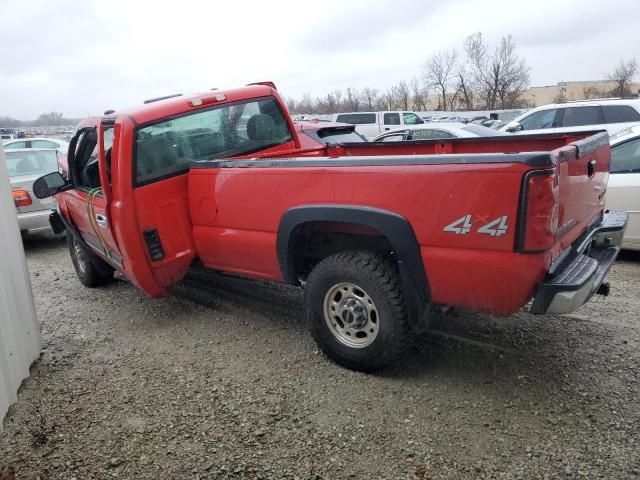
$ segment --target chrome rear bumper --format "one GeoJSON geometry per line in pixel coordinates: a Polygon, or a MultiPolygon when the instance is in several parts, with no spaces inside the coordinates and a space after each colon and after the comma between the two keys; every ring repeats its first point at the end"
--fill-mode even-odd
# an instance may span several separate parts
{"type": "Polygon", "coordinates": [[[577,309],[590,299],[592,295],[598,291],[621,249],[621,245],[628,219],[628,215],[623,212],[605,212],[600,221],[594,225],[581,237],[574,243],[559,265],[555,266],[543,284],[537,289],[530,312],[536,314],[556,313],[555,314],[569,313],[577,309]]]}

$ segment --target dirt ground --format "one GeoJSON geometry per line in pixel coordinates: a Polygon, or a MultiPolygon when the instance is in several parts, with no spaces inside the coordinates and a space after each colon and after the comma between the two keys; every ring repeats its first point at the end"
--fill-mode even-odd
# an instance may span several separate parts
{"type": "Polygon", "coordinates": [[[219,479],[328,479],[351,478],[378,479],[573,478],[640,479],[640,255],[624,253],[609,276],[612,296],[596,298],[573,315],[535,317],[523,312],[504,319],[460,311],[438,320],[430,337],[420,339],[405,362],[378,375],[357,374],[334,365],[319,352],[302,323],[301,292],[295,288],[216,276],[192,276],[171,299],[150,300],[124,280],[99,289],[85,289],[76,279],[64,241],[36,236],[26,241],[27,258],[43,337],[43,352],[4,421],[4,432],[0,434],[0,468],[13,466],[19,478],[219,479]]]}

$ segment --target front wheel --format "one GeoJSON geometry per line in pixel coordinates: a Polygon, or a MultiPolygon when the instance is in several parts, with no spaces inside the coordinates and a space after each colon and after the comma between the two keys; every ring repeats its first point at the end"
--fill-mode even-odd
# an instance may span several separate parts
{"type": "Polygon", "coordinates": [[[73,265],[80,282],[86,287],[93,288],[108,283],[113,279],[114,269],[86,247],[71,233],[67,231],[67,240],[73,265]]]}
{"type": "Polygon", "coordinates": [[[324,259],[312,271],[305,286],[305,309],[312,335],[325,354],[339,364],[351,369],[369,372],[379,370],[399,360],[408,343],[410,331],[405,302],[397,269],[388,259],[370,252],[343,252],[324,259]]]}

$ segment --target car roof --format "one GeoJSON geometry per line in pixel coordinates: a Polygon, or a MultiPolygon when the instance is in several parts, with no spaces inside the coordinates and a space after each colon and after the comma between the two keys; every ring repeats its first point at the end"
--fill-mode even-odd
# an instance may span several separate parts
{"type": "Polygon", "coordinates": [[[59,139],[58,138],[46,137],[23,137],[25,138],[21,138],[11,139],[3,143],[13,143],[23,141],[30,141],[39,140],[50,141],[60,143],[69,143],[65,140],[59,139]]]}
{"type": "Polygon", "coordinates": [[[277,90],[269,85],[259,84],[224,90],[216,89],[198,93],[184,95],[180,94],[171,96],[148,100],[143,104],[127,109],[115,111],[106,115],[87,118],[81,122],[79,126],[93,126],[105,117],[115,118],[125,116],[129,117],[136,123],[146,123],[191,111],[197,111],[204,108],[208,108],[215,105],[215,97],[223,97],[226,104],[231,102],[275,95],[277,90]],[[189,102],[194,101],[211,100],[200,106],[191,106],[189,102]]]}
{"type": "Polygon", "coordinates": [[[610,141],[612,146],[614,146],[618,144],[635,138],[640,137],[640,124],[635,124],[628,128],[617,133],[611,137],[610,141]]]}
{"type": "Polygon", "coordinates": [[[22,153],[26,152],[29,153],[44,152],[42,151],[49,152],[54,152],[58,153],[58,149],[48,148],[22,148],[18,149],[13,149],[5,150],[5,156],[8,155],[15,153],[22,153]]]}

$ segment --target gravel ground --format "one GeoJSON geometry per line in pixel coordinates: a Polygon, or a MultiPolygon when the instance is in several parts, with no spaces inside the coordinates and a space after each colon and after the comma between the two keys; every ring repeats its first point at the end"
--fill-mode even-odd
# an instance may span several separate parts
{"type": "Polygon", "coordinates": [[[0,466],[15,468],[17,478],[103,478],[160,479],[235,478],[365,479],[568,478],[640,479],[640,255],[624,254],[611,272],[612,296],[596,298],[573,315],[535,317],[523,312],[506,318],[457,311],[436,321],[432,335],[419,341],[404,363],[377,376],[355,373],[336,366],[320,354],[301,322],[301,293],[295,288],[216,276],[192,276],[171,299],[150,300],[124,280],[94,291],[82,287],[75,277],[64,242],[46,237],[35,237],[26,241],[27,258],[43,335],[43,351],[4,422],[5,431],[0,434],[0,466]]]}

